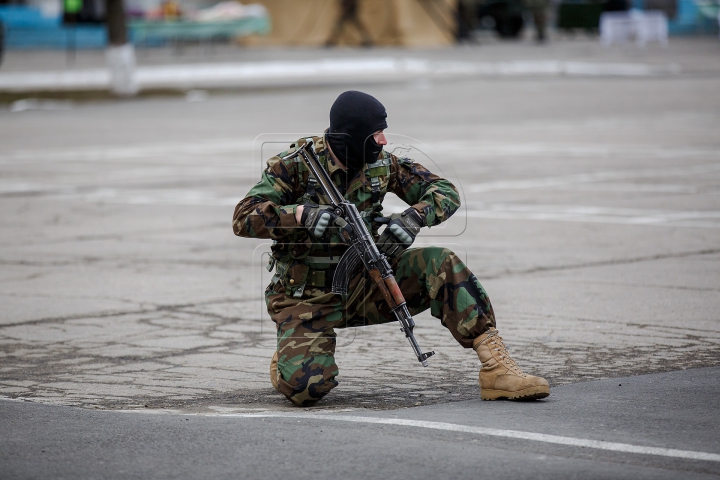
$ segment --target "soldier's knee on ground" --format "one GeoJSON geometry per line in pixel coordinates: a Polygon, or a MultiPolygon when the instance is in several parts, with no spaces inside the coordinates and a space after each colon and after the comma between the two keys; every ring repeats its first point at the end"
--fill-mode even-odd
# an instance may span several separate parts
{"type": "Polygon", "coordinates": [[[299,360],[280,358],[278,365],[280,373],[278,380],[278,390],[297,406],[306,407],[312,406],[339,383],[334,379],[338,373],[338,368],[335,364],[334,357],[327,355],[321,355],[299,360]]]}

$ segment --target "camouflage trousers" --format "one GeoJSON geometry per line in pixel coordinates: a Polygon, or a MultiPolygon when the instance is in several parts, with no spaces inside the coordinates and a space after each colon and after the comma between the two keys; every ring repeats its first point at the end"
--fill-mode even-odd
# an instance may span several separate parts
{"type": "MultiPolygon", "coordinates": [[[[334,356],[336,341],[335,329],[379,324],[396,321],[377,286],[361,272],[350,281],[349,295],[342,296],[319,289],[306,289],[301,299],[288,295],[282,285],[270,285],[266,291],[266,302],[269,313],[277,328],[278,384],[280,392],[298,406],[311,406],[338,384],[336,377],[339,373],[334,356]]],[[[471,348],[473,340],[495,325],[495,318],[488,296],[476,278],[454,252],[447,249],[436,247],[408,249],[393,261],[394,272],[411,314],[416,315],[429,309],[464,348],[471,348]]]]}

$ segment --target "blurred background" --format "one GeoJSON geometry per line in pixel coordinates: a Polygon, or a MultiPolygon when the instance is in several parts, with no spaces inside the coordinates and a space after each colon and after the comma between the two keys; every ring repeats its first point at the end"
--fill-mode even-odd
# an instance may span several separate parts
{"type": "Polygon", "coordinates": [[[100,48],[109,41],[103,23],[125,13],[128,21],[129,37],[135,45],[158,46],[173,42],[239,43],[243,45],[310,46],[333,45],[396,46],[439,46],[464,41],[477,41],[484,32],[491,31],[505,39],[519,38],[528,30],[544,31],[551,30],[571,35],[579,33],[598,34],[601,14],[608,12],[660,12],[668,22],[669,34],[708,35],[717,34],[718,12],[716,0],[395,0],[265,0],[244,5],[236,1],[191,0],[24,0],[3,0],[0,4],[0,16],[5,32],[4,44],[7,49],[38,48],[100,48]]]}

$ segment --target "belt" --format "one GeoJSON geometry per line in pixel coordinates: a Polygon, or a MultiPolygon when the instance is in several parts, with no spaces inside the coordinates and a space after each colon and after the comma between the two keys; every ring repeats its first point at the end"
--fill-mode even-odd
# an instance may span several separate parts
{"type": "MultiPolygon", "coordinates": [[[[295,285],[295,288],[300,290],[300,296],[306,285],[318,288],[330,288],[332,285],[332,280],[340,258],[339,256],[329,257],[322,257],[311,256],[298,260],[308,266],[308,272],[304,285],[295,285]]],[[[283,262],[277,261],[271,255],[268,267],[268,271],[277,270],[271,281],[274,283],[284,276],[289,266],[289,264],[283,262]]]]}
{"type": "Polygon", "coordinates": [[[332,277],[341,257],[337,256],[331,257],[327,257],[309,256],[302,260],[308,265],[309,269],[307,280],[308,285],[318,288],[328,288],[332,286],[332,277]]]}
{"type": "Polygon", "coordinates": [[[331,288],[334,275],[335,271],[335,267],[321,270],[315,270],[311,268],[309,271],[307,279],[307,284],[313,287],[320,288],[331,288]]]}
{"type": "Polygon", "coordinates": [[[316,266],[314,267],[318,269],[335,268],[331,265],[337,265],[340,260],[341,255],[337,255],[330,257],[309,256],[302,259],[301,261],[311,267],[316,266]],[[320,265],[328,265],[328,267],[320,267],[320,265]]]}

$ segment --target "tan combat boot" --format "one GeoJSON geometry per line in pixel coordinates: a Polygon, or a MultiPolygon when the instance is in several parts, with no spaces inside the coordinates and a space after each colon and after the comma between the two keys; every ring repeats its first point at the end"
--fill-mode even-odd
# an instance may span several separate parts
{"type": "Polygon", "coordinates": [[[542,378],[525,374],[509,355],[496,328],[490,328],[488,331],[473,341],[473,348],[477,353],[482,364],[479,379],[482,400],[493,400],[503,398],[528,400],[544,398],[550,394],[548,382],[542,378]]]}
{"type": "Polygon", "coordinates": [[[270,368],[270,376],[271,382],[274,388],[279,392],[278,381],[278,352],[276,351],[273,356],[271,361],[270,368]]]}

